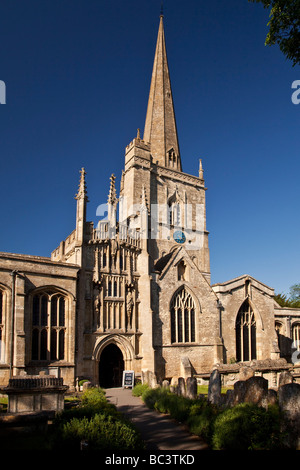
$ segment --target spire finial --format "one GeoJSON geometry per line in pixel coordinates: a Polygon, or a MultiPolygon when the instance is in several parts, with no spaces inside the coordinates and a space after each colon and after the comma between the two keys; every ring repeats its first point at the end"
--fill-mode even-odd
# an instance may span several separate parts
{"type": "Polygon", "coordinates": [[[202,159],[199,159],[199,178],[202,179],[203,179],[203,175],[204,171],[203,173],[202,159]]]}
{"type": "Polygon", "coordinates": [[[110,204],[114,205],[117,201],[116,191],[115,186],[115,176],[113,173],[110,178],[110,187],[108,199],[108,204],[110,204]]]}
{"type": "Polygon", "coordinates": [[[160,13],[160,17],[163,17],[164,16],[163,9],[163,1],[161,1],[161,8],[160,13]]]}
{"type": "Polygon", "coordinates": [[[75,197],[75,199],[86,198],[84,199],[88,200],[87,195],[87,191],[85,177],[86,173],[84,168],[81,168],[80,173],[80,179],[78,191],[75,197]]]}

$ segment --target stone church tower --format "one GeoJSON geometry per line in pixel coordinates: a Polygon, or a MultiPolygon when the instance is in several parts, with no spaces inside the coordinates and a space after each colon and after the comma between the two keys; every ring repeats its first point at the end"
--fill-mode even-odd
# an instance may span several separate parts
{"type": "Polygon", "coordinates": [[[300,338],[300,309],[283,309],[275,303],[273,289],[247,275],[219,284],[211,285],[205,195],[206,191],[201,160],[197,177],[183,172],[184,160],[180,153],[165,41],[162,15],[159,27],[143,138],[138,130],[137,135],[125,150],[125,163],[118,195],[113,174],[110,181],[107,204],[107,217],[95,225],[85,219],[88,200],[85,169],[81,169],[79,186],[76,196],[76,228],[52,253],[50,258],[0,252],[0,385],[6,385],[10,377],[25,374],[37,375],[42,371],[62,378],[73,389],[77,380],[85,378],[104,387],[121,386],[123,370],[133,370],[136,376],[146,380],[162,380],[193,375],[205,381],[216,364],[233,382],[242,364],[250,364],[260,374],[268,373],[276,386],[277,374],[291,359],[291,342],[300,338]]]}
{"type": "Polygon", "coordinates": [[[183,173],[178,138],[164,34],[163,19],[161,15],[156,47],[143,140],[138,129],[137,137],[125,148],[125,167],[121,177],[120,193],[118,198],[115,183],[115,175],[111,177],[107,206],[108,218],[99,222],[96,228],[86,218],[87,195],[84,169],[82,169],[77,198],[76,228],[73,234],[73,243],[63,242],[63,246],[52,253],[52,261],[65,261],[80,265],[77,313],[76,376],[88,378],[103,385],[120,384],[123,370],[134,370],[137,375],[149,371],[159,379],[189,374],[200,370],[222,360],[222,345],[220,337],[218,298],[210,286],[210,274],[208,240],[205,221],[205,188],[201,161],[198,177],[183,173]]]}
{"type": "Polygon", "coordinates": [[[183,172],[177,132],[165,41],[163,19],[161,15],[156,48],[143,140],[139,130],[136,138],[125,149],[125,167],[122,173],[119,198],[115,186],[115,176],[112,174],[108,199],[108,217],[95,228],[92,223],[85,222],[87,195],[85,185],[85,172],[82,168],[77,200],[77,212],[74,248],[70,251],[64,249],[64,255],[55,252],[51,259],[72,262],[81,266],[79,281],[77,337],[77,376],[89,377],[92,381],[103,385],[120,384],[123,369],[134,370],[137,375],[150,371],[159,379],[189,374],[211,366],[222,359],[222,345],[220,337],[218,298],[210,286],[208,236],[205,225],[205,188],[201,163],[198,176],[192,176],[183,172]]]}

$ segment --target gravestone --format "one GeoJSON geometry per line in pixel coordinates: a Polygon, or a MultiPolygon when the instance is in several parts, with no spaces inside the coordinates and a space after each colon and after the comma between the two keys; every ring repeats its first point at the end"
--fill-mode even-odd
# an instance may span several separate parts
{"type": "Polygon", "coordinates": [[[162,384],[162,388],[166,389],[167,388],[169,387],[169,381],[167,380],[163,380],[162,384]]]}
{"type": "Polygon", "coordinates": [[[180,377],[178,379],[177,394],[181,396],[185,396],[186,395],[185,382],[184,378],[180,377]]]}
{"type": "Polygon", "coordinates": [[[268,381],[262,377],[255,376],[243,381],[239,381],[234,384],[234,404],[237,404],[246,402],[256,404],[262,407],[267,402],[268,396],[268,381]]]}
{"type": "Polygon", "coordinates": [[[300,385],[296,383],[291,383],[283,385],[279,388],[278,393],[279,406],[284,413],[285,418],[285,422],[283,431],[287,432],[286,438],[286,442],[289,447],[296,448],[300,448],[300,385]]]}
{"type": "Polygon", "coordinates": [[[191,399],[195,399],[197,396],[197,379],[194,377],[188,377],[186,381],[186,396],[191,399]]]}
{"type": "Polygon", "coordinates": [[[82,386],[82,390],[84,391],[90,388],[92,388],[92,383],[89,381],[85,381],[87,382],[84,382],[82,386]]]}
{"type": "Polygon", "coordinates": [[[211,374],[210,376],[208,392],[208,400],[210,403],[218,405],[221,401],[221,375],[217,369],[215,369],[211,374]]]}

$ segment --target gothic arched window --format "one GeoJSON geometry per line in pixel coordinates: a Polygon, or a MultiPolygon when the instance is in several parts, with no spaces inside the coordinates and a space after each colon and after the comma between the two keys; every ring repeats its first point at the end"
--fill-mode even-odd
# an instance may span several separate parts
{"type": "Polygon", "coordinates": [[[181,225],[181,208],[179,202],[174,202],[176,203],[170,203],[168,207],[169,219],[169,223],[170,225],[179,226],[181,225]]]}
{"type": "Polygon", "coordinates": [[[33,296],[32,303],[32,352],[31,354],[32,360],[38,360],[43,361],[48,360],[63,360],[64,358],[65,344],[65,321],[66,299],[62,294],[42,292],[33,296]]]}
{"type": "Polygon", "coordinates": [[[248,300],[246,300],[242,305],[237,315],[235,329],[236,327],[236,357],[237,361],[248,361],[256,359],[256,323],[254,313],[252,309],[248,300]]]}
{"type": "Polygon", "coordinates": [[[173,296],[171,303],[171,343],[180,343],[195,342],[195,306],[194,301],[190,293],[185,289],[187,288],[183,287],[173,296]]]}

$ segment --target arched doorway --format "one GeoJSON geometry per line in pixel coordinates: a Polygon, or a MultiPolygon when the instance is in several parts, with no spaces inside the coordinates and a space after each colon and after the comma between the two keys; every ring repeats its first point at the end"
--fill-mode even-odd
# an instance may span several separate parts
{"type": "Polygon", "coordinates": [[[124,362],[123,355],[121,351],[117,345],[111,343],[103,349],[100,357],[99,366],[99,385],[104,388],[118,387],[122,386],[122,378],[124,367],[124,362]]]}

